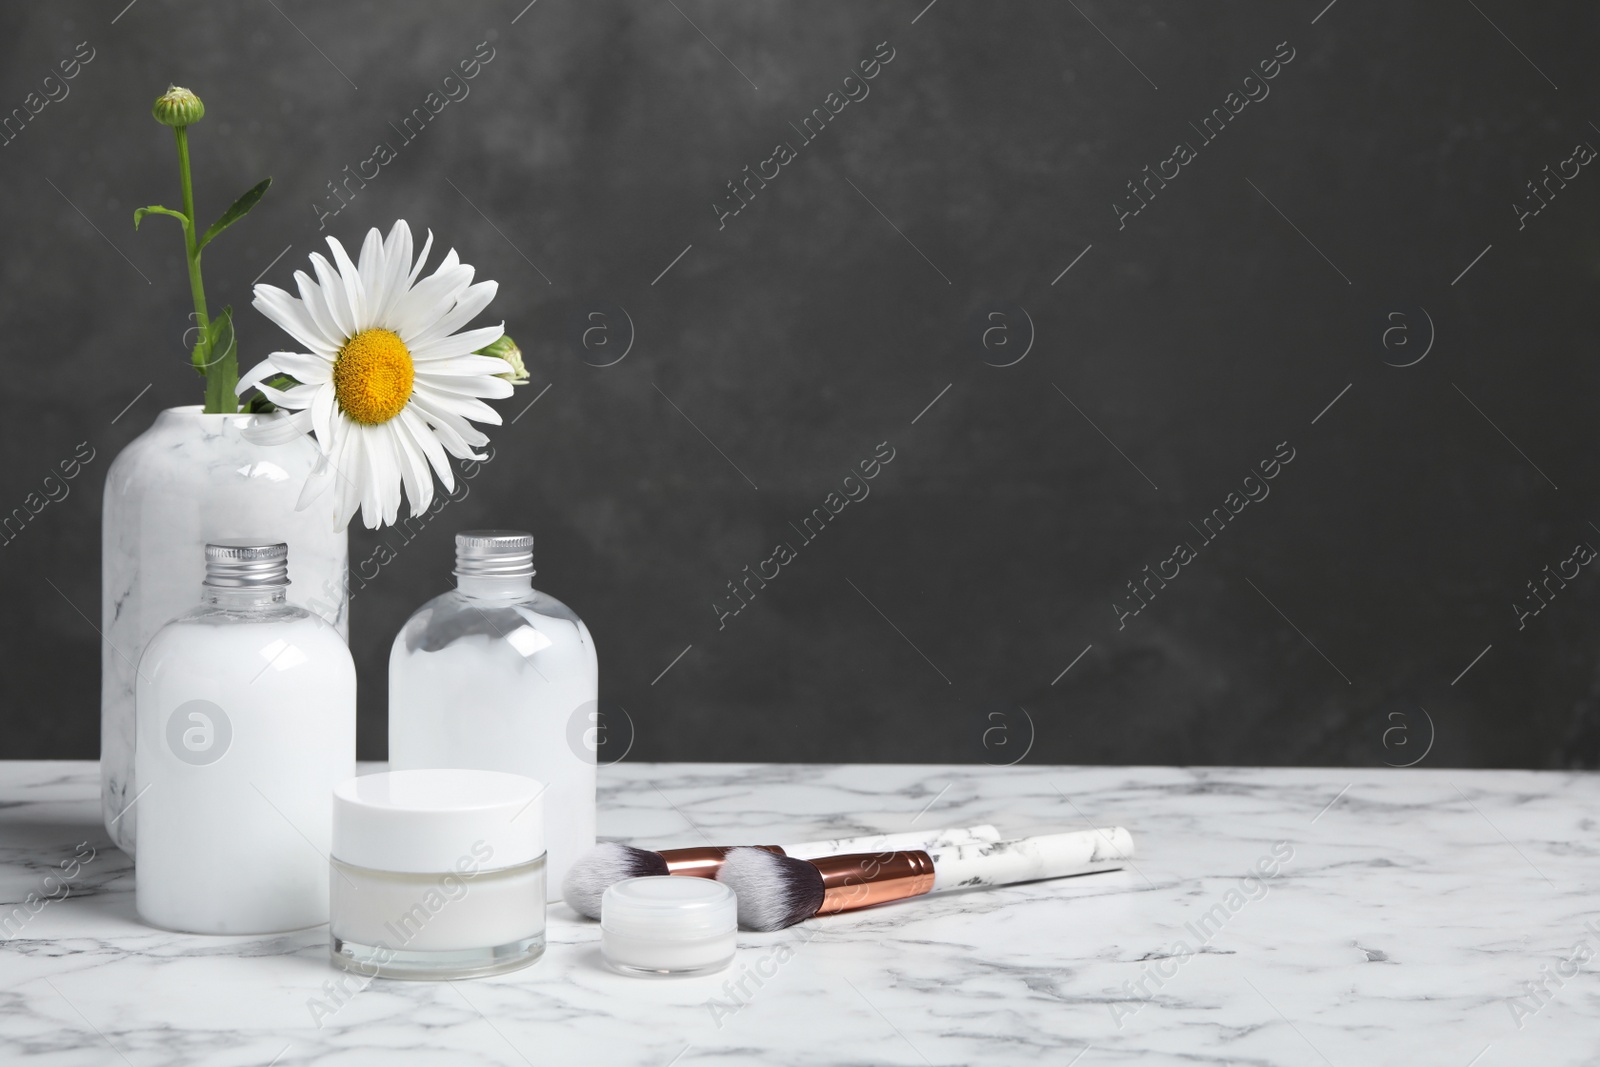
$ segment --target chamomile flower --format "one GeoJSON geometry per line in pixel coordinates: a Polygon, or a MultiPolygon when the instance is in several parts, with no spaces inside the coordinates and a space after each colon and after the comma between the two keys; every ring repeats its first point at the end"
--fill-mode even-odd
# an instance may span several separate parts
{"type": "Polygon", "coordinates": [[[286,441],[311,431],[322,454],[300,497],[301,509],[330,489],[335,493],[337,522],[346,524],[358,508],[368,529],[397,520],[402,488],[412,515],[420,514],[432,503],[434,472],[449,492],[455,484],[448,456],[483,460],[473,449],[489,441],[471,422],[500,425],[500,415],[483,401],[512,395],[505,359],[474,353],[502,337],[503,325],[462,329],[491,302],[498,288],[494,281],[473,282],[474,271],[451,250],[432,273],[419,279],[431,247],[432,233],[414,260],[410,227],[401,219],[384,238],[375,227],[366,236],[356,262],[331,235],[332,262],[316,252],[310,257],[316,280],[297,270],[298,297],[271,285],[256,284],[253,305],[308,350],[273,352],[238,381],[238,393],[255,387],[284,412],[261,421],[247,433],[257,442],[286,441]]]}

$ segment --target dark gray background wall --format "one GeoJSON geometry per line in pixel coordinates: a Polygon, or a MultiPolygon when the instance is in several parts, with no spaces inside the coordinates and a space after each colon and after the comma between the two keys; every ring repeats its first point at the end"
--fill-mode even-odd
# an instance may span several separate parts
{"type": "MultiPolygon", "coordinates": [[[[482,524],[533,528],[542,587],[576,607],[597,636],[606,705],[635,725],[632,758],[1220,763],[1594,766],[1600,762],[1600,576],[1570,560],[1579,543],[1600,544],[1594,438],[1600,175],[1572,158],[1577,144],[1600,145],[1592,6],[1301,0],[1292,3],[812,4],[677,2],[311,3],[299,0],[211,5],[116,2],[10,6],[0,13],[0,107],[9,113],[85,40],[95,58],[0,150],[4,355],[0,505],[15,507],[82,441],[96,458],[0,552],[2,756],[96,756],[99,497],[107,465],[161,408],[200,400],[181,342],[188,299],[172,227],[130,228],[134,206],[178,199],[170,140],[147,113],[169,80],[196,89],[209,111],[192,135],[202,216],[270,173],[269,199],[206,255],[211,301],[246,308],[252,278],[284,284],[317,246],[327,184],[389,142],[399,156],[325,224],[347,244],[403,215],[502,284],[493,311],[526,349],[534,383],[504,403],[492,461],[418,536],[352,530],[352,561],[395,552],[352,603],[364,758],[384,755],[386,649],[402,618],[449,582],[451,532],[482,524]],[[894,58],[809,146],[792,129],[884,42],[894,58]],[[494,58],[409,145],[393,128],[481,44],[494,58]],[[894,457],[812,544],[794,528],[885,441],[894,457]],[[783,140],[798,157],[722,227],[714,206],[783,140]],[[1196,529],[1264,459],[1294,455],[1210,543],[1196,529]],[[718,621],[728,587],[785,541],[797,554],[742,612],[718,621]],[[1293,56],[1209,144],[1198,128],[1264,59],[1293,56]],[[1136,215],[1128,186],[1181,142],[1197,153],[1136,215]],[[1199,551],[1138,613],[1128,586],[1187,542],[1199,551]],[[1578,574],[1523,619],[1545,567],[1578,574]],[[1547,166],[1577,175],[1518,210],[1547,166]],[[581,344],[572,321],[598,309],[610,331],[581,344]]],[[[248,309],[239,328],[246,367],[283,338],[248,309]]]]}

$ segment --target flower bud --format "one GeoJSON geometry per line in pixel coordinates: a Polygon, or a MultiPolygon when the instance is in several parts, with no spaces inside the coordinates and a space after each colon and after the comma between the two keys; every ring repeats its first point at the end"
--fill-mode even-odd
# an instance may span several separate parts
{"type": "Polygon", "coordinates": [[[199,121],[206,111],[201,100],[189,89],[170,85],[168,91],[156,100],[152,109],[152,115],[158,122],[171,127],[185,127],[199,121]]]}
{"type": "Polygon", "coordinates": [[[505,334],[493,343],[479,350],[475,353],[503,359],[511,366],[507,373],[496,375],[517,385],[526,384],[529,379],[529,374],[523,362],[521,350],[509,335],[505,334]]]}

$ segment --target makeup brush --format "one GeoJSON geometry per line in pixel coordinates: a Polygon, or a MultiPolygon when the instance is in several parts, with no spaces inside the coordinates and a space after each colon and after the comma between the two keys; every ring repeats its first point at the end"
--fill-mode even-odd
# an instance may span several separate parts
{"type": "MultiPolygon", "coordinates": [[[[562,884],[563,899],[576,911],[592,919],[600,919],[602,895],[609,886],[628,878],[671,874],[713,878],[731,847],[709,846],[652,851],[615,843],[601,843],[586,853],[571,866],[562,884]]],[[[765,854],[806,859],[850,853],[879,852],[910,848],[940,848],[963,844],[999,841],[1000,833],[992,824],[972,827],[843,838],[783,846],[748,846],[765,854]]]]}
{"type": "Polygon", "coordinates": [[[944,890],[985,885],[1000,885],[1119,869],[1135,852],[1128,830],[1116,827],[1019,839],[898,851],[893,850],[801,860],[743,846],[730,851],[715,878],[735,889],[739,924],[746,929],[769,931],[785,928],[817,915],[827,915],[944,890]]]}

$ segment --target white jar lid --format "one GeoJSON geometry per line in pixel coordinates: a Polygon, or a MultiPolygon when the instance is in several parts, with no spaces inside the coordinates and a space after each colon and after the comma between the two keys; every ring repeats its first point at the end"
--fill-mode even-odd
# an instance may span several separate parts
{"type": "Polygon", "coordinates": [[[357,776],[341,782],[333,791],[332,856],[342,862],[375,870],[414,873],[463,873],[512,867],[534,860],[545,854],[543,784],[527,777],[498,771],[455,769],[416,769],[357,776]]]}
{"type": "Polygon", "coordinates": [[[610,885],[602,896],[602,928],[604,932],[651,942],[693,940],[734,933],[737,929],[737,910],[735,893],[721,882],[700,877],[667,875],[629,878],[610,885]]]}

